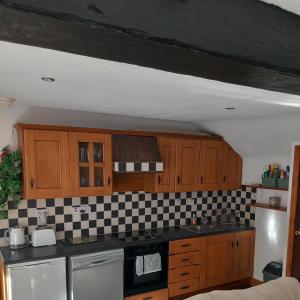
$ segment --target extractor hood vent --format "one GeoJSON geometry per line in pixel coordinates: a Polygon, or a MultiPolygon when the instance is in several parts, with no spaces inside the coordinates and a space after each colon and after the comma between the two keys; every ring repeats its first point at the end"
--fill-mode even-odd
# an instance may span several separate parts
{"type": "Polygon", "coordinates": [[[163,172],[163,163],[161,160],[159,149],[156,137],[147,136],[129,135],[113,135],[112,138],[113,167],[113,172],[121,172],[125,173],[130,172],[130,173],[135,172],[163,172]]]}

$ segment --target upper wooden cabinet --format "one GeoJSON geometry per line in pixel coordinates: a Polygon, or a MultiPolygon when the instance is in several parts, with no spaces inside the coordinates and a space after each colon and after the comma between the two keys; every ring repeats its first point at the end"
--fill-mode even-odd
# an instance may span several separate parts
{"type": "Polygon", "coordinates": [[[23,197],[27,199],[34,198],[46,198],[63,197],[69,195],[69,154],[68,133],[63,131],[28,130],[24,130],[23,147],[24,147],[23,156],[23,163],[24,193],[23,197]]]}
{"type": "Polygon", "coordinates": [[[176,186],[175,190],[179,192],[194,191],[197,186],[198,182],[199,162],[199,158],[200,140],[188,139],[184,139],[178,138],[176,141],[176,186]]]}
{"type": "Polygon", "coordinates": [[[242,158],[225,142],[223,142],[222,157],[222,181],[221,188],[224,189],[236,189],[240,187],[242,182],[242,158]]]}
{"type": "Polygon", "coordinates": [[[91,195],[108,194],[112,194],[112,167],[111,144],[111,135],[107,134],[96,133],[70,132],[69,134],[70,156],[70,167],[71,189],[72,195],[86,196],[91,195]]]}
{"type": "Polygon", "coordinates": [[[198,182],[199,186],[199,190],[219,190],[221,185],[222,160],[222,141],[218,140],[207,140],[203,139],[201,142],[200,155],[199,154],[200,160],[199,158],[200,163],[199,168],[200,169],[198,182]]]}
{"type": "Polygon", "coordinates": [[[167,137],[159,137],[158,140],[159,147],[161,158],[164,164],[164,168],[163,172],[156,174],[157,188],[157,192],[171,192],[175,191],[175,176],[176,170],[175,172],[176,162],[176,139],[167,137]]]}

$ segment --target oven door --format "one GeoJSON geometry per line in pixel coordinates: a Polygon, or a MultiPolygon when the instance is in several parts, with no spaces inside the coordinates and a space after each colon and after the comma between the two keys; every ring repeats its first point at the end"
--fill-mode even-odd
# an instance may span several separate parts
{"type": "Polygon", "coordinates": [[[164,243],[146,245],[136,246],[125,248],[125,254],[124,277],[124,292],[125,296],[129,296],[141,293],[160,289],[167,288],[168,266],[168,242],[164,243]],[[161,262],[162,270],[158,272],[154,272],[149,274],[146,274],[139,276],[136,273],[136,269],[135,265],[137,256],[141,256],[155,253],[159,253],[161,257],[161,262]]]}

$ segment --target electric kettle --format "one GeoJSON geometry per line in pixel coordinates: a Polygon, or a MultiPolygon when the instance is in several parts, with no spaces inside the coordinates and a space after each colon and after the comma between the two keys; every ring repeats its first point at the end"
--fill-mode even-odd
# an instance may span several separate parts
{"type": "Polygon", "coordinates": [[[10,248],[12,249],[16,249],[23,248],[25,245],[25,239],[24,228],[22,227],[12,227],[14,228],[9,228],[9,229],[5,231],[4,238],[5,236],[5,241],[8,243],[10,248]]]}

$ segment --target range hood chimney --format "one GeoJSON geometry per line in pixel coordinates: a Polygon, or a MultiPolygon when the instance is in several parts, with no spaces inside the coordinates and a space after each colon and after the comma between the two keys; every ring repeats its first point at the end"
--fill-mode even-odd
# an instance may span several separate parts
{"type": "Polygon", "coordinates": [[[156,137],[150,136],[126,135],[112,135],[113,171],[121,173],[162,172],[163,170],[163,163],[160,156],[159,148],[156,137]]]}

